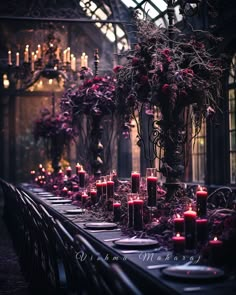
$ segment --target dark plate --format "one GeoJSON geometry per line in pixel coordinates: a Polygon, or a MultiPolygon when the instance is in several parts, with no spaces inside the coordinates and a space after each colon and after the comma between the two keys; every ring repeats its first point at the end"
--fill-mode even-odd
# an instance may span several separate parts
{"type": "Polygon", "coordinates": [[[129,238],[124,238],[126,239],[122,239],[115,241],[114,242],[115,245],[121,248],[130,249],[140,249],[158,247],[159,245],[159,243],[155,240],[151,239],[147,239],[133,238],[135,239],[129,238]]]}
{"type": "Polygon", "coordinates": [[[216,279],[220,278],[224,276],[224,271],[218,268],[208,266],[198,265],[180,265],[178,266],[171,266],[164,269],[162,271],[163,274],[169,277],[177,279],[187,279],[194,280],[192,279],[199,280],[207,280],[216,279]]]}
{"type": "Polygon", "coordinates": [[[97,230],[109,229],[113,229],[117,227],[117,224],[116,223],[100,222],[90,222],[92,223],[86,223],[84,226],[86,227],[84,228],[97,230]]]}

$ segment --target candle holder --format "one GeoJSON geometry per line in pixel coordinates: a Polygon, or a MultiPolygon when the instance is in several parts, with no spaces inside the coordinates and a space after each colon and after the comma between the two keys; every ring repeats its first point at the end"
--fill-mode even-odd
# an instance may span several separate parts
{"type": "Polygon", "coordinates": [[[133,228],[138,231],[143,229],[143,207],[144,201],[137,193],[136,196],[134,200],[133,201],[133,228]]]}
{"type": "Polygon", "coordinates": [[[147,168],[146,171],[147,192],[148,199],[147,202],[147,206],[150,207],[156,207],[157,199],[157,169],[155,168],[147,168]]]}
{"type": "Polygon", "coordinates": [[[134,193],[139,193],[140,185],[140,173],[136,171],[132,171],[131,174],[131,192],[134,193]]]}

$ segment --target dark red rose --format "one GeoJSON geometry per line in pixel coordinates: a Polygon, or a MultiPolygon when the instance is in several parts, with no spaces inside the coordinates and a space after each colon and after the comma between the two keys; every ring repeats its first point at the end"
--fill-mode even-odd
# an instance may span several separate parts
{"type": "Polygon", "coordinates": [[[113,68],[114,73],[118,73],[123,67],[124,66],[118,65],[113,68]]]}
{"type": "Polygon", "coordinates": [[[167,95],[168,94],[170,89],[170,85],[169,84],[165,84],[163,85],[161,90],[163,94],[167,95]]]}

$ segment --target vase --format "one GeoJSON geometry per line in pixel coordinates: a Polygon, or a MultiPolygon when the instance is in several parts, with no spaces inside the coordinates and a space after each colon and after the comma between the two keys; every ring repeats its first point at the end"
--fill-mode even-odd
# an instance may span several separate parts
{"type": "Polygon", "coordinates": [[[102,170],[104,163],[104,158],[103,154],[104,148],[102,142],[101,143],[103,131],[102,120],[102,116],[98,115],[93,115],[92,118],[92,123],[90,137],[90,149],[91,153],[90,158],[90,166],[93,174],[97,179],[102,174],[102,170]]]}
{"type": "Polygon", "coordinates": [[[186,139],[185,133],[185,129],[182,120],[178,120],[172,124],[168,124],[167,126],[162,128],[161,136],[161,140],[164,151],[164,156],[162,159],[162,166],[160,171],[166,179],[165,185],[167,189],[166,201],[169,201],[175,197],[182,186],[181,180],[184,174],[184,155],[185,137],[186,139]]]}
{"type": "Polygon", "coordinates": [[[50,151],[50,156],[52,163],[52,167],[54,171],[54,173],[58,173],[61,168],[60,161],[63,153],[64,147],[64,136],[61,134],[57,134],[51,138],[50,151]]]}

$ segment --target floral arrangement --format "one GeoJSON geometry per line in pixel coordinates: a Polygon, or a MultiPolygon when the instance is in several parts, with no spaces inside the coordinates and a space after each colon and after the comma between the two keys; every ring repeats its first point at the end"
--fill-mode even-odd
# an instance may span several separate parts
{"type": "Polygon", "coordinates": [[[56,154],[60,157],[63,151],[65,145],[67,145],[73,140],[74,136],[72,128],[72,121],[70,116],[68,112],[65,112],[61,114],[53,115],[50,112],[47,108],[41,110],[41,117],[34,122],[33,132],[36,143],[41,137],[43,139],[46,149],[48,155],[51,159],[53,156],[53,152],[55,155],[55,150],[57,150],[56,154]]]}
{"type": "Polygon", "coordinates": [[[167,29],[158,27],[150,21],[137,19],[137,32],[138,42],[134,48],[127,54],[127,63],[114,69],[117,76],[117,87],[118,103],[129,106],[131,113],[138,103],[147,103],[158,107],[163,119],[172,123],[185,107],[190,106],[196,115],[194,121],[196,123],[200,123],[202,117],[215,112],[218,107],[218,100],[221,91],[220,82],[223,73],[222,60],[212,56],[213,49],[209,50],[206,43],[217,43],[222,39],[213,37],[209,32],[197,31],[187,35],[175,28],[174,30],[175,36],[170,40],[167,29]]]}
{"type": "Polygon", "coordinates": [[[41,111],[41,118],[37,119],[34,124],[34,136],[36,141],[38,141],[40,137],[45,139],[49,139],[58,135],[63,135],[65,138],[65,143],[71,140],[73,137],[71,125],[71,119],[69,115],[69,113],[58,114],[58,115],[53,116],[47,108],[46,108],[42,110],[41,111]]]}
{"type": "Polygon", "coordinates": [[[72,88],[68,89],[64,94],[62,98],[61,105],[62,110],[68,111],[72,114],[73,118],[76,118],[83,114],[87,115],[91,115],[100,116],[108,115],[114,112],[115,108],[114,98],[115,96],[115,84],[114,79],[108,76],[104,77],[96,76],[91,79],[85,79],[82,85],[72,89],[72,88]]]}

